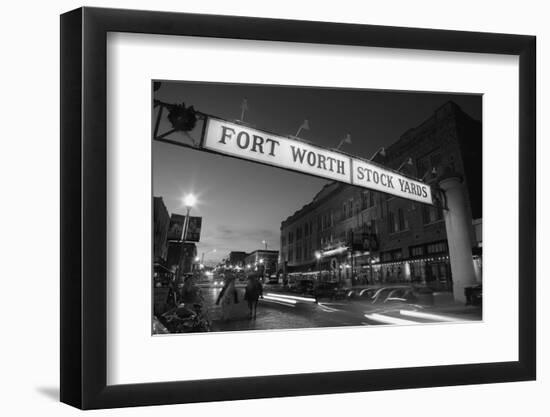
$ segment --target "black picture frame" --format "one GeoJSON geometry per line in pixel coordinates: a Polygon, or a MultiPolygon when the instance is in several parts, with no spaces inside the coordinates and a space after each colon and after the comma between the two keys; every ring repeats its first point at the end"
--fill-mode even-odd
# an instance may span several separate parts
{"type": "Polygon", "coordinates": [[[61,15],[61,359],[61,401],[83,409],[90,409],[320,394],[534,380],[536,376],[536,147],[535,141],[536,76],[536,38],[532,36],[271,19],[94,8],[81,8],[61,15]],[[106,306],[107,183],[106,40],[108,32],[119,32],[278,41],[515,55],[519,56],[519,307],[519,361],[507,362],[265,376],[108,386],[106,382],[107,368],[107,317],[106,306]]]}

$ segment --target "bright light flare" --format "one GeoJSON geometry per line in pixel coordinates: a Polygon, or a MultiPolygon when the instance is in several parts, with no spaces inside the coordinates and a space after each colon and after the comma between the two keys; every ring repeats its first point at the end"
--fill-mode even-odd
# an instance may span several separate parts
{"type": "Polygon", "coordinates": [[[194,206],[196,204],[197,200],[196,196],[193,194],[188,194],[183,198],[183,202],[185,206],[190,208],[194,206]]]}

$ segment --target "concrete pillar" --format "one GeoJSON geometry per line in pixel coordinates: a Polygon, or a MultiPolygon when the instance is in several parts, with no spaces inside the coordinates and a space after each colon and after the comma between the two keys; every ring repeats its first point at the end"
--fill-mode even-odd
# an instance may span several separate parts
{"type": "Polygon", "coordinates": [[[410,282],[411,280],[411,270],[409,262],[405,262],[404,265],[404,277],[405,281],[410,282]]]}
{"type": "Polygon", "coordinates": [[[465,302],[464,288],[476,284],[475,273],[472,258],[472,221],[470,211],[468,207],[464,185],[460,177],[453,176],[444,179],[440,181],[439,186],[445,193],[448,210],[444,212],[449,250],[449,255],[451,267],[453,283],[453,294],[455,301],[465,302]]]}

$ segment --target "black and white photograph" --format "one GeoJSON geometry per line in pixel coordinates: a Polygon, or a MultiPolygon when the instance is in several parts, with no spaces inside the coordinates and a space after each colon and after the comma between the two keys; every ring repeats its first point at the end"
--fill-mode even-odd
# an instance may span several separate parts
{"type": "Polygon", "coordinates": [[[482,189],[482,98],[481,94],[377,90],[154,80],[152,84],[152,261],[152,333],[156,335],[181,333],[307,329],[319,327],[446,324],[481,321],[483,300],[482,189]]]}

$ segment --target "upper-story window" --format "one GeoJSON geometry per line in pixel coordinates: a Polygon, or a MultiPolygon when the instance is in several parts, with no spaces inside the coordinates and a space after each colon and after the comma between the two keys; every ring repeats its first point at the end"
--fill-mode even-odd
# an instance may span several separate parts
{"type": "Polygon", "coordinates": [[[398,211],[398,227],[400,231],[406,230],[409,228],[408,219],[405,215],[404,212],[405,211],[401,208],[399,208],[398,211]]]}
{"type": "Polygon", "coordinates": [[[389,233],[394,233],[402,231],[408,230],[409,226],[408,220],[405,216],[404,210],[402,208],[398,208],[396,212],[390,210],[388,214],[388,227],[389,233]]]}
{"type": "Polygon", "coordinates": [[[301,246],[297,246],[296,251],[296,262],[300,262],[302,259],[302,248],[301,246]]]}
{"type": "Polygon", "coordinates": [[[423,205],[422,208],[423,223],[428,224],[436,222],[443,220],[443,211],[441,208],[433,206],[423,205]]]}
{"type": "Polygon", "coordinates": [[[364,191],[362,194],[362,209],[364,209],[369,208],[374,206],[374,192],[372,191],[364,191]]]}

